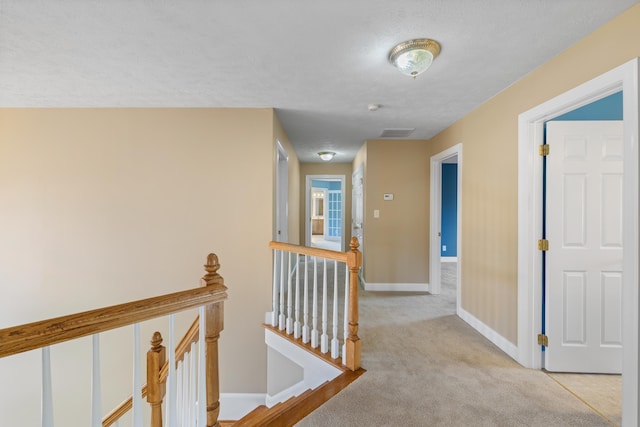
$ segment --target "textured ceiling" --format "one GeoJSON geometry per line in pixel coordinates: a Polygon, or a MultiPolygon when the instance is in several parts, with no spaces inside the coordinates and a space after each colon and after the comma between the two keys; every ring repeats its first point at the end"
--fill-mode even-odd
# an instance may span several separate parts
{"type": "Polygon", "coordinates": [[[415,128],[411,139],[428,139],[638,1],[623,0],[361,0],[308,2],[297,0],[187,0],[172,2],[161,0],[0,0],[0,107],[274,107],[301,160],[318,161],[315,152],[328,149],[338,152],[334,162],[350,161],[365,140],[379,138],[384,128],[415,128]],[[423,36],[439,40],[443,50],[430,69],[415,80],[398,72],[387,61],[388,51],[398,42],[423,36]],[[372,113],[366,108],[371,102],[383,106],[372,113]]]}

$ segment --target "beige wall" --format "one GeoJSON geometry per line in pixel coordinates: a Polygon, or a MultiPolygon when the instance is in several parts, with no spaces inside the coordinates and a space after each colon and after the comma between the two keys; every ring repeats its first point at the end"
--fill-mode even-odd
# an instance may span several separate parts
{"type": "Polygon", "coordinates": [[[347,249],[351,236],[351,191],[352,163],[329,163],[300,163],[300,169],[299,192],[299,205],[300,221],[299,225],[300,243],[304,245],[306,237],[305,225],[306,205],[306,179],[307,175],[345,175],[345,198],[344,202],[345,214],[345,222],[344,226],[345,240],[345,250],[347,249]]]}
{"type": "MultiPolygon", "coordinates": [[[[271,254],[267,246],[272,234],[273,215],[274,135],[286,140],[281,129],[275,130],[273,109],[0,109],[0,237],[0,327],[2,327],[197,286],[207,252],[218,253],[222,266],[220,271],[229,287],[229,300],[225,307],[225,327],[221,339],[222,392],[264,392],[266,388],[266,351],[261,323],[271,304],[271,254]]],[[[59,391],[89,372],[83,366],[87,351],[76,348],[61,361],[64,348],[53,347],[53,361],[74,369],[74,376],[60,383],[61,372],[54,373],[54,386],[59,391]]],[[[6,425],[36,425],[28,418],[37,404],[37,385],[33,403],[25,390],[2,388],[0,413],[9,414],[9,408],[32,402],[30,409],[19,410],[21,421],[6,425]]],[[[104,367],[105,411],[126,396],[108,391],[119,367],[130,380],[130,354],[122,355],[117,367],[104,367]]],[[[30,369],[38,375],[38,356],[31,353],[21,359],[18,355],[0,363],[1,377],[10,381],[23,359],[36,363],[30,369]]],[[[112,347],[110,334],[104,336],[103,357],[112,347]]],[[[297,159],[293,156],[293,191],[296,181],[297,159]]],[[[88,399],[89,391],[75,392],[79,400],[88,399]]],[[[81,413],[75,416],[83,426],[88,418],[81,413]]],[[[297,192],[292,198],[297,206],[297,192]]]]}
{"type": "Polygon", "coordinates": [[[365,153],[358,155],[361,163],[366,158],[365,180],[364,229],[364,278],[366,283],[403,284],[428,284],[429,214],[429,176],[428,172],[429,148],[428,142],[423,140],[369,140],[366,144],[365,153]],[[384,193],[394,193],[394,201],[383,201],[384,193]],[[380,210],[380,217],[376,219],[372,216],[375,209],[380,210]]]}
{"type": "Polygon", "coordinates": [[[517,340],[517,127],[518,115],[568,90],[640,55],[640,9],[640,5],[636,5],[575,45],[539,68],[433,138],[430,145],[430,156],[458,143],[463,143],[462,188],[462,307],[510,341],[515,344],[517,340]]]}

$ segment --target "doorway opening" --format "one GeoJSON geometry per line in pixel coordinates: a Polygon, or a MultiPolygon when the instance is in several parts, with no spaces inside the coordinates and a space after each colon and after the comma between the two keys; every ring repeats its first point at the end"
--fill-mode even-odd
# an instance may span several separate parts
{"type": "Polygon", "coordinates": [[[288,182],[288,154],[278,139],[276,142],[276,223],[274,233],[274,240],[280,242],[288,242],[288,182]]]}
{"type": "Polygon", "coordinates": [[[460,276],[462,259],[461,254],[461,226],[462,174],[462,144],[458,144],[431,157],[430,172],[430,253],[429,268],[430,274],[428,291],[432,294],[440,294],[443,290],[443,274],[447,275],[445,283],[455,283],[455,290],[447,289],[447,291],[455,291],[456,297],[456,312],[459,313],[461,297],[460,276]],[[450,202],[451,194],[451,183],[444,184],[453,177],[444,175],[442,172],[455,165],[454,203],[443,203],[443,200],[450,202]],[[454,252],[450,240],[443,239],[443,225],[451,224],[445,232],[445,238],[453,239],[455,248],[455,256],[448,256],[454,252]],[[446,205],[450,208],[442,210],[446,205]],[[442,261],[448,261],[444,266],[442,261]],[[455,279],[450,277],[455,274],[455,279]]]}
{"type": "Polygon", "coordinates": [[[622,389],[623,399],[623,425],[637,425],[639,417],[638,408],[639,385],[638,378],[638,262],[638,168],[638,59],[635,59],[606,73],[528,111],[519,115],[518,171],[518,362],[527,367],[538,369],[542,368],[542,351],[536,340],[542,320],[542,264],[537,242],[542,236],[542,158],[538,153],[538,146],[542,145],[544,130],[544,122],[620,91],[623,91],[623,153],[624,163],[623,192],[624,207],[622,224],[625,231],[623,239],[623,304],[622,311],[624,320],[623,341],[622,389]]]}
{"type": "Polygon", "coordinates": [[[305,216],[306,244],[308,246],[338,251],[344,251],[344,231],[345,211],[344,207],[345,193],[345,175],[306,175],[306,212],[305,216]]]}

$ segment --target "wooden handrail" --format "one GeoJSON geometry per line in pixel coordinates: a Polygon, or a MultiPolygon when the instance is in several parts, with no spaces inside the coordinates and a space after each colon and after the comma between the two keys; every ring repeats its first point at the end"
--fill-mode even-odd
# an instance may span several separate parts
{"type": "Polygon", "coordinates": [[[271,241],[268,248],[289,252],[318,257],[347,263],[347,252],[342,252],[330,250],[311,247],[296,245],[280,242],[271,241]]]}
{"type": "MultiPolygon", "coordinates": [[[[207,259],[207,264],[204,266],[207,273],[201,280],[200,285],[205,288],[212,287],[227,289],[224,285],[224,280],[217,272],[220,267],[216,254],[210,254],[207,259]]],[[[175,355],[174,359],[176,364],[183,359],[185,354],[189,349],[191,343],[198,341],[199,328],[200,324],[200,316],[198,315],[178,344],[175,348],[175,355]]],[[[129,397],[107,415],[103,419],[102,427],[109,427],[132,408],[132,397],[129,397]]],[[[154,380],[154,387],[156,388],[161,384],[166,383],[169,369],[169,362],[164,357],[163,362],[160,366],[156,366],[150,371],[157,371],[157,375],[147,370],[147,378],[151,375],[154,380]]],[[[147,383],[142,388],[142,397],[147,397],[149,388],[147,383]]],[[[156,414],[152,422],[161,425],[161,415],[156,414]]],[[[164,397],[164,388],[161,392],[154,397],[155,401],[162,400],[160,396],[164,397]]],[[[154,347],[153,341],[161,337],[160,332],[155,332],[152,341],[154,347]]],[[[215,379],[207,376],[207,382],[215,382],[217,385],[217,374],[215,379]]],[[[211,354],[207,357],[211,358],[215,357],[217,367],[217,350],[215,356],[211,354]]],[[[217,326],[221,331],[222,323],[220,322],[217,326]]],[[[214,409],[208,407],[208,412],[214,409]]],[[[213,302],[216,306],[221,305],[213,302]]],[[[217,412],[215,415],[217,422],[217,412]]]]}
{"type": "Polygon", "coordinates": [[[223,301],[227,299],[226,287],[222,285],[202,287],[135,301],[98,309],[3,329],[0,329],[0,358],[106,331],[192,308],[223,301]]]}
{"type": "Polygon", "coordinates": [[[317,248],[272,241],[269,244],[269,248],[280,251],[312,256],[340,262],[344,262],[349,270],[349,300],[348,335],[345,339],[346,355],[346,362],[343,364],[350,370],[354,371],[360,368],[361,360],[361,342],[358,336],[358,330],[359,326],[358,321],[358,298],[359,272],[362,265],[362,253],[358,250],[359,244],[357,238],[353,237],[350,242],[350,249],[346,252],[341,252],[317,248]]]}
{"type": "MultiPolygon", "coordinates": [[[[199,330],[199,317],[198,315],[176,347],[175,352],[175,359],[176,363],[184,358],[184,355],[192,342],[197,341],[197,337],[199,330]]],[[[103,427],[109,427],[132,408],[132,397],[129,397],[103,418],[103,427]]],[[[161,382],[165,382],[168,375],[168,363],[166,360],[160,369],[159,378],[161,382]]],[[[142,396],[143,398],[147,396],[147,385],[145,384],[142,389],[142,396]]]]}

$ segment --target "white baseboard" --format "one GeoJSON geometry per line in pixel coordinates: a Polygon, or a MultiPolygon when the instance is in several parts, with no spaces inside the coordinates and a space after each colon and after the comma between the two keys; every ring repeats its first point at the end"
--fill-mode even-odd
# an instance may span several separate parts
{"type": "Polygon", "coordinates": [[[487,325],[463,309],[458,306],[458,316],[504,352],[509,356],[516,361],[518,360],[518,351],[517,346],[509,341],[487,325]]]}
{"type": "Polygon", "coordinates": [[[457,256],[449,257],[441,256],[440,261],[443,262],[457,262],[458,259],[457,256]]]}
{"type": "Polygon", "coordinates": [[[220,413],[218,418],[221,420],[238,420],[259,406],[265,405],[266,397],[266,393],[220,393],[220,413]]]}
{"type": "Polygon", "coordinates": [[[385,291],[408,292],[428,292],[428,284],[424,283],[369,283],[363,282],[364,290],[369,291],[385,291]]]}

